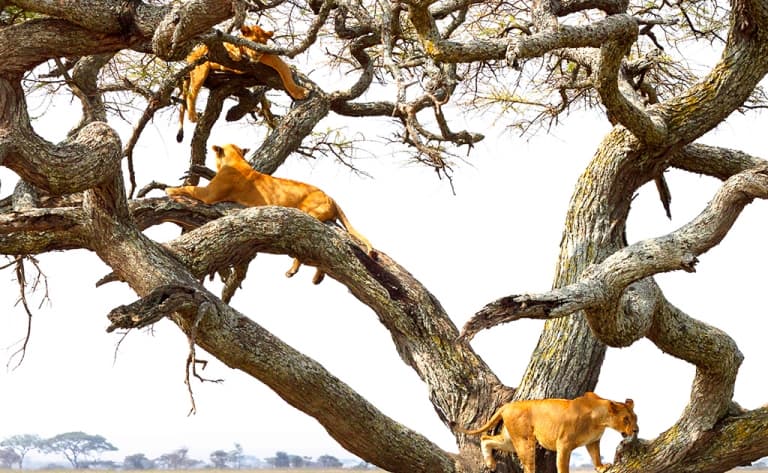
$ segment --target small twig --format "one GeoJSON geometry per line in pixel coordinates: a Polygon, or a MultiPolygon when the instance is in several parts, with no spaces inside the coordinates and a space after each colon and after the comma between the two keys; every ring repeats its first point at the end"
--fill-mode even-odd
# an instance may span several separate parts
{"type": "Polygon", "coordinates": [[[166,184],[155,181],[151,181],[151,182],[138,191],[137,196],[138,198],[142,198],[146,196],[150,191],[155,190],[164,190],[168,187],[172,187],[166,184]]]}
{"type": "MultiPolygon", "coordinates": [[[[145,127],[153,117],[156,111],[171,104],[171,95],[182,78],[187,75],[196,67],[208,58],[203,57],[192,63],[189,63],[161,85],[157,92],[148,97],[148,102],[145,110],[134,128],[133,132],[123,152],[127,159],[128,164],[131,187],[129,195],[133,196],[136,187],[135,176],[133,169],[133,150],[137,142],[145,127]]],[[[129,81],[127,84],[131,85],[129,81]]]]}
{"type": "Polygon", "coordinates": [[[39,283],[42,277],[45,287],[45,292],[41,304],[48,298],[48,294],[47,281],[44,274],[41,270],[37,261],[33,256],[16,256],[14,261],[0,269],[15,265],[16,276],[19,287],[19,298],[17,302],[21,303],[27,315],[27,324],[26,333],[20,348],[10,355],[6,368],[14,370],[20,366],[24,360],[29,342],[31,338],[32,324],[32,313],[29,307],[26,295],[27,283],[24,260],[28,258],[37,270],[38,274],[35,280],[32,284],[32,291],[36,291],[39,283]],[[12,361],[18,357],[18,362],[11,368],[12,361]]]}
{"type": "Polygon", "coordinates": [[[185,375],[185,380],[190,398],[191,406],[188,416],[196,414],[196,404],[190,380],[190,371],[194,377],[202,382],[211,381],[209,382],[219,383],[223,382],[223,379],[206,379],[199,375],[196,370],[196,364],[201,363],[204,370],[207,365],[207,360],[196,360],[195,342],[198,326],[205,316],[214,312],[214,307],[210,302],[204,301],[199,305],[196,317],[193,324],[190,328],[188,337],[189,351],[186,362],[185,375]]]}
{"type": "Polygon", "coordinates": [[[120,347],[122,343],[127,337],[127,336],[130,332],[130,330],[128,330],[123,333],[121,337],[116,344],[115,347],[113,358],[113,367],[115,366],[117,359],[117,355],[120,347]]]}
{"type": "Polygon", "coordinates": [[[130,304],[117,307],[108,314],[108,319],[112,322],[106,331],[111,332],[118,328],[123,328],[127,329],[145,327],[153,324],[163,318],[175,313],[185,317],[195,314],[195,318],[190,327],[188,336],[189,350],[186,361],[185,374],[185,379],[191,402],[191,408],[188,415],[196,414],[196,405],[190,379],[190,374],[203,382],[208,381],[216,383],[224,382],[222,379],[205,379],[196,372],[196,364],[203,364],[203,370],[208,361],[202,360],[197,360],[195,350],[197,330],[200,322],[207,316],[215,312],[215,303],[204,293],[193,288],[182,285],[165,285],[155,289],[146,296],[130,304]]]}

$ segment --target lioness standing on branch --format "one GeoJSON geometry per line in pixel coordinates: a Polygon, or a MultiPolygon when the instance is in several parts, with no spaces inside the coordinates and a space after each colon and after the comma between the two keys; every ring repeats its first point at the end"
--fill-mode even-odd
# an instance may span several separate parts
{"type": "Polygon", "coordinates": [[[481,449],[486,466],[493,472],[496,468],[496,462],[493,456],[493,449],[516,453],[526,473],[536,473],[535,460],[536,442],[545,449],[557,452],[557,473],[569,473],[569,463],[572,451],[578,447],[585,445],[597,471],[602,472],[611,465],[602,463],[599,443],[605,429],[609,427],[617,431],[625,438],[635,438],[638,433],[637,417],[633,410],[634,402],[629,398],[623,403],[606,400],[591,392],[587,392],[581,397],[572,400],[560,399],[526,400],[506,403],[497,410],[486,424],[476,430],[454,429],[459,432],[474,435],[496,429],[499,423],[503,423],[500,432],[495,435],[485,434],[481,436],[481,449]]]}
{"type": "MultiPolygon", "coordinates": [[[[377,254],[368,240],[353,228],[343,212],[333,199],[321,190],[311,185],[296,181],[274,177],[255,171],[244,158],[247,149],[242,149],[232,143],[221,147],[214,145],[212,149],[216,156],[217,173],[206,187],[191,186],[171,187],[164,189],[170,197],[187,196],[208,204],[220,202],[235,202],[249,207],[271,205],[297,208],[323,222],[340,221],[349,234],[358,240],[364,245],[369,256],[376,258],[377,254]]],[[[286,276],[291,277],[297,272],[301,264],[295,257],[292,267],[286,272],[286,276]]],[[[325,274],[318,268],[313,278],[314,285],[320,283],[325,274]]]]}

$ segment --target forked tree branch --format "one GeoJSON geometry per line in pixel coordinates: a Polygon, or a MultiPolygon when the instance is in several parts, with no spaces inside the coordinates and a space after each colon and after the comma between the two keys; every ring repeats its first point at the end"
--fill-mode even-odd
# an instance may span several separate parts
{"type": "Polygon", "coordinates": [[[632,283],[661,272],[680,270],[694,272],[699,256],[720,242],[728,232],[743,208],[755,198],[768,198],[768,166],[762,166],[734,176],[727,180],[699,216],[676,231],[665,236],[642,241],[621,249],[598,264],[587,269],[576,283],[541,294],[507,296],[487,305],[465,324],[461,336],[461,340],[469,340],[479,331],[499,324],[524,318],[548,319],[562,317],[580,310],[616,303],[623,292],[632,283]]]}

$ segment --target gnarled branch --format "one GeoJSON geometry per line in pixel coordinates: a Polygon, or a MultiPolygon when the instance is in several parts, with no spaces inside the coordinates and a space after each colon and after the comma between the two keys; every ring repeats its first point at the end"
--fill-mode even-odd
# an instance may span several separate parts
{"type": "Polygon", "coordinates": [[[662,237],[641,241],[620,250],[584,272],[578,282],[543,294],[511,296],[505,297],[487,305],[465,324],[461,337],[468,341],[479,331],[506,322],[524,318],[550,319],[565,316],[582,309],[588,309],[609,303],[615,304],[619,297],[630,284],[657,273],[678,270],[693,272],[699,256],[717,244],[724,238],[743,208],[755,198],[768,198],[768,166],[762,166],[734,176],[727,180],[700,215],[676,231],[662,237]]]}

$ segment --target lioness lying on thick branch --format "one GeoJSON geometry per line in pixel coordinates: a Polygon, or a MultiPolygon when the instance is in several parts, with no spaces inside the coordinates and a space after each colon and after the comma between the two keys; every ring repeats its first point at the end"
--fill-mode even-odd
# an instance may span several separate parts
{"type": "MultiPolygon", "coordinates": [[[[166,188],[166,193],[172,197],[187,196],[208,204],[220,202],[235,202],[249,207],[271,205],[296,208],[316,218],[322,222],[339,221],[350,234],[364,245],[368,256],[376,258],[377,254],[368,240],[353,228],[343,212],[333,199],[321,190],[311,185],[296,181],[274,177],[255,171],[244,158],[244,153],[248,151],[233,144],[227,144],[222,147],[214,145],[212,149],[216,155],[217,173],[206,187],[188,186],[166,188]]],[[[301,263],[295,258],[293,264],[286,274],[290,278],[297,272],[301,263]]],[[[313,278],[313,283],[317,284],[322,281],[324,274],[319,268],[313,278]]]]}
{"type": "Polygon", "coordinates": [[[635,438],[638,432],[637,417],[633,410],[634,402],[629,398],[623,403],[606,400],[589,391],[581,397],[572,400],[560,399],[526,400],[506,403],[497,410],[487,423],[478,429],[470,430],[455,428],[458,432],[474,435],[493,430],[502,422],[501,431],[497,435],[482,434],[481,439],[481,449],[486,466],[494,472],[496,468],[496,461],[493,457],[493,449],[516,453],[526,473],[535,473],[535,455],[537,443],[546,449],[557,452],[557,473],[569,473],[569,463],[572,450],[585,445],[597,470],[602,472],[611,465],[602,463],[599,443],[606,427],[616,430],[625,438],[635,438]]]}

